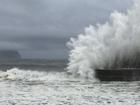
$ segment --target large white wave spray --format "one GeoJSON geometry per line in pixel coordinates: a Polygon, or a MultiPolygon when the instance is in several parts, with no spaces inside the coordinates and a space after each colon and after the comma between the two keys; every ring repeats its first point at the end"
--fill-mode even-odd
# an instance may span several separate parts
{"type": "Polygon", "coordinates": [[[67,68],[69,72],[75,75],[79,75],[83,77],[94,77],[94,71],[95,69],[99,69],[117,67],[135,67],[139,66],[140,62],[140,11],[140,0],[135,0],[134,2],[134,6],[125,13],[120,13],[116,11],[111,14],[109,22],[104,23],[106,24],[100,25],[102,24],[98,24],[95,26],[89,26],[89,27],[85,29],[85,33],[84,34],[80,34],[77,38],[71,38],[71,39],[68,43],[69,49],[70,47],[69,63],[67,68]]]}

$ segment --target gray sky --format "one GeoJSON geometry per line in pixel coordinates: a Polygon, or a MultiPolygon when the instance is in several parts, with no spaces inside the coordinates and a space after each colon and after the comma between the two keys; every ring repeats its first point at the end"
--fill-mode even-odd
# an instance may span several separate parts
{"type": "Polygon", "coordinates": [[[0,49],[11,49],[18,50],[24,58],[54,58],[52,59],[59,58],[67,58],[68,55],[66,46],[65,46],[70,37],[75,36],[80,33],[84,31],[84,27],[91,25],[95,25],[97,23],[103,23],[108,20],[109,16],[112,11],[117,10],[123,12],[133,4],[132,0],[0,0],[0,49]]]}

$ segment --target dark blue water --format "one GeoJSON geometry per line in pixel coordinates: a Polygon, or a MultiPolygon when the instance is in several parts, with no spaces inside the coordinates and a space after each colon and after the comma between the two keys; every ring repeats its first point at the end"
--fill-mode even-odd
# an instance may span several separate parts
{"type": "Polygon", "coordinates": [[[11,60],[0,60],[0,70],[5,71],[8,69],[15,68],[15,67],[20,69],[29,70],[33,70],[48,71],[56,71],[60,72],[64,71],[64,67],[65,69],[67,65],[67,60],[63,59],[64,60],[54,60],[38,59],[15,59],[11,60]]]}

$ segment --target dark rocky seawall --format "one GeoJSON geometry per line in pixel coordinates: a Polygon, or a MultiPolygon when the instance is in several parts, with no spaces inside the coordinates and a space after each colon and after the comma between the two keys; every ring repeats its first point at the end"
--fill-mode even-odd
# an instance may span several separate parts
{"type": "Polygon", "coordinates": [[[140,68],[123,68],[115,69],[117,68],[114,68],[110,69],[106,69],[98,70],[100,69],[96,70],[96,78],[97,78],[101,81],[140,81],[140,68]]]}

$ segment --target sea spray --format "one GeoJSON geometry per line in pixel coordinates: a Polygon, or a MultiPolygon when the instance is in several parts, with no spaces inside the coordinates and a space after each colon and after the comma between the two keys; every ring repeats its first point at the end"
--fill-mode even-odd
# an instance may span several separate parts
{"type": "Polygon", "coordinates": [[[109,21],[102,25],[98,24],[94,26],[91,25],[85,29],[85,33],[84,34],[80,34],[77,38],[71,38],[69,42],[67,44],[70,49],[69,60],[67,70],[74,75],[79,75],[82,77],[93,78],[95,73],[94,72],[95,69],[114,68],[119,68],[126,67],[124,68],[135,67],[140,67],[140,2],[139,0],[135,0],[134,3],[133,7],[130,9],[125,13],[121,13],[117,11],[114,11],[110,16],[110,17],[109,21]]]}
{"type": "Polygon", "coordinates": [[[50,72],[46,71],[42,71],[38,70],[39,71],[33,70],[22,69],[16,68],[10,68],[12,69],[8,69],[7,71],[0,71],[0,81],[3,80],[8,80],[19,81],[19,80],[23,82],[35,82],[40,83],[38,82],[44,83],[52,81],[57,81],[55,82],[64,81],[70,80],[71,82],[72,80],[75,81],[77,80],[71,76],[68,76],[66,72],[56,72],[52,71],[50,72]]]}

